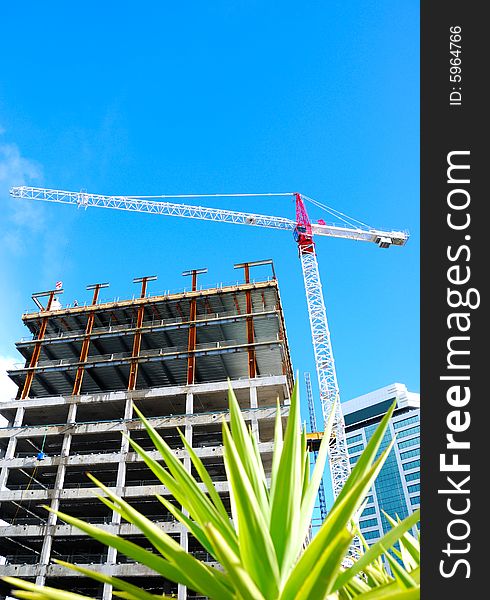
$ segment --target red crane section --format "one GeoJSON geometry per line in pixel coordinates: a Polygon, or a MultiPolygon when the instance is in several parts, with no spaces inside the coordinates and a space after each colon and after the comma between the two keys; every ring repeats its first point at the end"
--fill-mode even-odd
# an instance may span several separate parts
{"type": "Polygon", "coordinates": [[[311,223],[302,198],[300,193],[295,193],[296,207],[296,227],[294,231],[294,238],[298,245],[300,252],[313,253],[314,251],[314,245],[311,223]]]}

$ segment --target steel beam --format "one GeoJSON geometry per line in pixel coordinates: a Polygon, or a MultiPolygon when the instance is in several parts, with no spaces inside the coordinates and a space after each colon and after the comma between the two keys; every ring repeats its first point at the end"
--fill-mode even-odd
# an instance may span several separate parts
{"type": "MultiPolygon", "coordinates": [[[[251,289],[247,289],[245,293],[246,295],[246,321],[247,343],[249,345],[248,356],[248,370],[249,378],[255,378],[257,375],[257,366],[255,350],[253,346],[255,339],[254,333],[253,312],[252,293],[251,289]]],[[[245,284],[250,284],[250,268],[254,266],[259,266],[268,264],[272,265],[272,260],[265,260],[263,261],[247,262],[233,265],[235,269],[240,268],[244,269],[245,284]]]]}
{"type": "MultiPolygon", "coordinates": [[[[190,300],[189,313],[188,351],[187,364],[187,385],[195,383],[196,361],[196,357],[195,353],[197,338],[196,322],[197,312],[197,297],[193,296],[190,300]]],[[[197,291],[197,276],[207,272],[207,269],[194,269],[182,273],[183,276],[192,276],[191,287],[193,292],[197,291]]]]}
{"type": "MultiPolygon", "coordinates": [[[[142,331],[141,329],[143,324],[145,307],[144,303],[138,306],[137,313],[136,328],[134,336],[129,378],[128,385],[128,390],[132,390],[136,389],[138,369],[138,359],[141,347],[142,331]]],[[[148,281],[152,281],[158,278],[155,276],[144,276],[146,277],[136,278],[132,281],[135,283],[141,283],[141,289],[140,298],[145,298],[147,293],[147,287],[148,281]]]]}
{"type": "MultiPolygon", "coordinates": [[[[38,362],[40,355],[42,346],[41,342],[45,335],[49,319],[49,316],[44,316],[41,321],[41,324],[34,349],[29,366],[30,369],[26,376],[20,398],[25,399],[29,395],[35,371],[34,370],[38,362]]],[[[32,296],[33,299],[42,312],[44,311],[49,312],[55,295],[63,292],[63,290],[49,290],[51,291],[37,293],[32,296]],[[48,297],[46,308],[42,304],[39,300],[40,297],[48,297]]]]}
{"type": "MultiPolygon", "coordinates": [[[[90,338],[94,323],[96,312],[90,312],[88,318],[79,358],[79,364],[75,377],[75,381],[73,386],[72,395],[80,395],[85,368],[84,363],[86,362],[88,355],[90,343],[90,338]]],[[[108,287],[109,283],[98,283],[87,286],[86,290],[93,290],[93,296],[91,305],[96,306],[100,289],[108,287]]]]}

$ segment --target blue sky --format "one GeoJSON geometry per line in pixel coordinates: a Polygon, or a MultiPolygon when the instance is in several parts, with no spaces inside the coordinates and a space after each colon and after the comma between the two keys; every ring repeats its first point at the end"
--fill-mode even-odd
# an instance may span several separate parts
{"type": "MultiPolygon", "coordinates": [[[[237,280],[232,264],[246,260],[275,259],[295,370],[315,372],[300,264],[292,237],[284,232],[94,209],[85,211],[66,206],[40,205],[8,198],[8,186],[22,184],[107,194],[219,193],[299,191],[378,228],[408,229],[412,236],[407,247],[382,250],[373,245],[327,238],[316,241],[342,397],[347,399],[398,380],[419,391],[419,40],[418,3],[407,0],[289,2],[236,1],[232,2],[36,2],[10,3],[3,5],[0,38],[0,276],[2,281],[0,367],[16,356],[14,342],[25,334],[19,315],[32,304],[29,295],[63,280],[66,302],[88,299],[85,285],[106,280],[112,284],[103,298],[124,297],[134,294],[133,277],[157,274],[152,291],[183,288],[182,270],[205,267],[210,270],[201,280],[204,285],[237,280]]],[[[207,204],[294,218],[293,201],[282,199],[231,199],[207,204]]],[[[329,218],[312,206],[311,219],[329,218]]]]}

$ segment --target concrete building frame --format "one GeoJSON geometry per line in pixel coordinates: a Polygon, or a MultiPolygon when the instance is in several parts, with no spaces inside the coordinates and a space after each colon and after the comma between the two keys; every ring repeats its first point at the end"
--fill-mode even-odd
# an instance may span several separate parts
{"type": "Polygon", "coordinates": [[[48,292],[46,305],[21,317],[33,336],[16,343],[25,360],[8,373],[19,388],[18,397],[0,405],[0,412],[9,422],[0,432],[0,511],[4,524],[0,526],[0,544],[5,564],[0,564],[0,575],[18,576],[43,584],[57,586],[106,599],[112,596],[110,586],[99,586],[51,562],[57,557],[129,580],[156,593],[176,594],[179,599],[198,598],[192,591],[155,576],[149,570],[88,538],[42,508],[42,504],[79,517],[145,546],[145,540],[133,525],[124,522],[95,497],[96,488],[84,474],[88,471],[156,522],[185,548],[207,562],[213,560],[153,496],[169,494],[120,434],[129,435],[157,458],[142,425],[133,415],[134,402],[171,446],[190,472],[194,471],[177,432],[179,427],[211,474],[216,488],[229,508],[229,498],[221,441],[221,422],[228,419],[227,394],[229,380],[254,434],[266,469],[270,469],[277,398],[283,418],[287,418],[293,375],[278,285],[274,276],[265,281],[249,281],[231,286],[197,289],[197,270],[189,273],[193,275],[192,289],[178,294],[148,295],[147,283],[155,277],[138,278],[142,292],[131,300],[100,302],[99,292],[106,284],[89,286],[93,291],[92,302],[85,306],[54,306],[55,291],[48,292]]]}

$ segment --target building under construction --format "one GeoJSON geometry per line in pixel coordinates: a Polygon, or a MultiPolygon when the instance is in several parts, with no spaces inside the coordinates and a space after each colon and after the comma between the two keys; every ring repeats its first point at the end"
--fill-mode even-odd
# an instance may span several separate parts
{"type": "Polygon", "coordinates": [[[265,467],[270,469],[276,402],[279,398],[283,417],[287,416],[292,382],[292,370],[277,281],[273,275],[261,281],[250,280],[250,263],[244,263],[245,282],[203,290],[198,284],[199,271],[188,271],[191,284],[188,291],[150,295],[153,277],[138,278],[136,298],[107,302],[99,298],[106,283],[89,286],[91,300],[84,306],[62,306],[58,301],[60,289],[33,295],[38,309],[21,317],[31,336],[15,344],[26,362],[8,373],[19,389],[17,397],[0,405],[0,413],[8,422],[0,430],[0,553],[1,576],[16,576],[100,598],[110,598],[111,590],[53,563],[56,557],[122,578],[155,593],[195,599],[193,592],[166,580],[63,523],[42,507],[47,505],[116,533],[146,547],[146,539],[96,498],[96,489],[85,474],[89,472],[147,516],[160,524],[163,529],[203,561],[213,561],[153,495],[169,494],[120,434],[125,433],[157,457],[141,424],[133,415],[134,401],[191,472],[191,465],[178,434],[179,427],[207,468],[225,504],[229,509],[229,496],[223,461],[220,421],[227,416],[227,391],[229,378],[245,417],[257,437],[265,467]]]}

